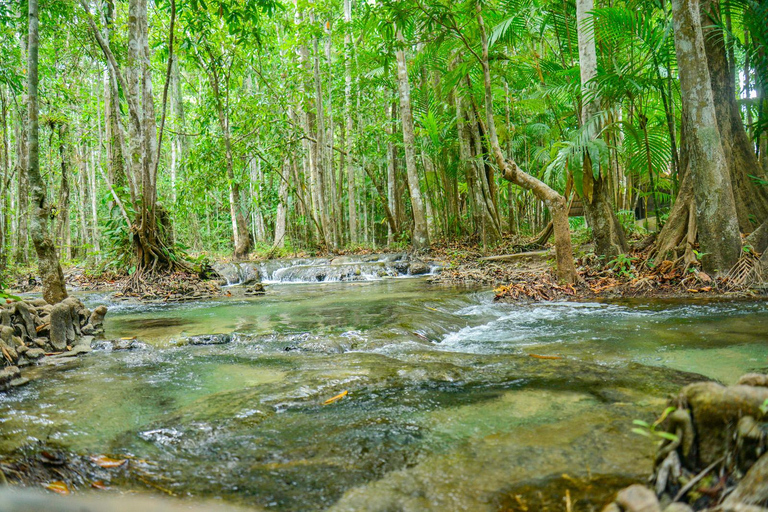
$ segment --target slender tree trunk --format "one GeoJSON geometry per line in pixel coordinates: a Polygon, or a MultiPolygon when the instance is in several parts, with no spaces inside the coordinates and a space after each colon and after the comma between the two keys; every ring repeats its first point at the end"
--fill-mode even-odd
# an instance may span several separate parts
{"type": "Polygon", "coordinates": [[[385,108],[388,122],[386,132],[388,136],[387,141],[387,202],[389,209],[393,216],[393,225],[388,225],[388,246],[394,242],[394,238],[398,233],[399,228],[398,221],[399,220],[397,204],[397,157],[394,143],[392,139],[395,131],[395,106],[393,102],[387,101],[385,108]]]}
{"type": "MultiPolygon", "coordinates": [[[[27,129],[23,126],[17,126],[17,171],[18,179],[17,214],[16,251],[14,258],[18,264],[24,264],[28,262],[29,222],[30,215],[29,198],[28,153],[28,138],[27,129]]],[[[28,115],[20,115],[18,120],[19,124],[23,123],[27,124],[28,115]]]]}
{"type": "Polygon", "coordinates": [[[181,83],[181,76],[178,63],[178,58],[174,56],[172,71],[172,110],[174,117],[174,125],[177,133],[174,136],[172,142],[172,162],[171,167],[172,189],[172,200],[174,204],[177,202],[177,192],[179,176],[183,174],[183,167],[186,156],[187,148],[187,144],[186,135],[183,134],[186,129],[186,123],[182,90],[181,83]]]}
{"type": "Polygon", "coordinates": [[[727,272],[740,256],[741,242],[733,193],[726,160],[720,141],[717,125],[714,102],[704,45],[698,0],[672,0],[675,44],[680,78],[681,93],[685,118],[683,122],[687,122],[686,141],[690,161],[693,192],[695,197],[696,215],[703,267],[706,271],[717,274],[727,272]]]}
{"type": "Polygon", "coordinates": [[[415,138],[410,93],[410,87],[404,47],[405,43],[402,34],[398,28],[397,37],[399,46],[396,52],[397,67],[398,73],[397,78],[400,102],[400,108],[404,145],[408,186],[411,200],[414,224],[412,244],[416,251],[429,250],[430,243],[424,201],[419,183],[415,154],[415,138]]]}
{"type": "Polygon", "coordinates": [[[31,191],[30,197],[33,208],[30,233],[38,258],[38,269],[43,282],[43,298],[50,304],[55,304],[67,298],[66,285],[54,243],[49,231],[50,206],[48,205],[45,183],[40,174],[39,163],[38,87],[38,51],[39,45],[38,22],[38,0],[28,0],[29,8],[28,82],[28,118],[29,122],[28,135],[29,140],[28,155],[28,174],[31,191]]]}
{"type": "Polygon", "coordinates": [[[466,154],[460,157],[465,163],[465,173],[467,177],[468,190],[472,197],[473,213],[475,224],[475,229],[479,232],[483,245],[494,245],[501,237],[500,227],[493,214],[494,205],[489,196],[485,172],[481,167],[485,166],[483,146],[474,109],[464,109],[465,103],[460,97],[457,102],[462,111],[457,114],[457,128],[461,130],[460,135],[460,155],[463,150],[466,154]]]}
{"type": "Polygon", "coordinates": [[[481,62],[483,74],[489,143],[495,160],[505,179],[533,192],[540,200],[544,201],[552,214],[555,244],[558,280],[571,283],[576,281],[576,273],[571,242],[566,199],[546,184],[522,171],[515,162],[507,162],[498,141],[493,112],[493,100],[488,53],[488,41],[480,5],[477,3],[477,18],[480,31],[482,50],[481,62]]]}
{"type": "MultiPolygon", "coordinates": [[[[354,129],[352,111],[352,40],[351,32],[352,12],[351,0],[344,0],[344,20],[347,25],[345,35],[345,124],[346,142],[345,151],[351,152],[353,131],[354,129]]],[[[354,168],[352,164],[351,158],[346,158],[348,209],[350,240],[352,244],[357,244],[358,240],[357,235],[357,211],[356,188],[354,168]]]]}
{"type": "Polygon", "coordinates": [[[58,241],[60,249],[60,254],[66,254],[67,258],[71,259],[70,216],[69,208],[70,198],[70,170],[69,168],[66,147],[66,134],[68,129],[62,124],[58,126],[60,167],[61,171],[61,183],[59,191],[58,208],[58,220],[56,228],[58,241]]]}
{"type": "MultiPolygon", "coordinates": [[[[583,161],[583,202],[588,222],[591,227],[595,244],[595,253],[609,259],[629,251],[624,231],[616,215],[611,199],[611,191],[605,179],[605,172],[601,168],[596,173],[590,155],[585,151],[583,161]]],[[[589,82],[597,75],[597,57],[594,37],[589,33],[588,21],[591,16],[590,12],[594,7],[594,0],[577,0],[577,29],[582,97],[582,110],[581,114],[582,124],[587,126],[592,139],[600,129],[595,125],[596,119],[592,118],[599,112],[598,99],[590,97],[594,94],[593,88],[589,82]]]]}
{"type": "MultiPolygon", "coordinates": [[[[313,41],[313,68],[316,130],[315,134],[316,142],[314,151],[316,162],[317,184],[319,214],[329,249],[336,249],[334,230],[334,226],[329,215],[329,209],[333,209],[333,202],[327,200],[332,198],[332,189],[329,177],[332,170],[327,168],[324,157],[326,149],[326,136],[324,106],[322,91],[322,83],[320,73],[320,55],[318,38],[316,36],[313,41]]],[[[310,20],[314,22],[314,15],[310,15],[310,20]]]]}
{"type": "Polygon", "coordinates": [[[289,192],[289,184],[288,179],[291,174],[288,160],[285,159],[279,187],[279,201],[277,207],[275,223],[275,233],[273,246],[281,248],[285,246],[285,240],[287,219],[289,192]]]}

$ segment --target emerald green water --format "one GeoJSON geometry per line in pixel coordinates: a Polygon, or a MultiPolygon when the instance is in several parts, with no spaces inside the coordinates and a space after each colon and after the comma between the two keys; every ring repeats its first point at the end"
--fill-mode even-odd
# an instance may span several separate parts
{"type": "Polygon", "coordinates": [[[181,495],[211,497],[268,510],[514,510],[514,496],[523,484],[557,498],[570,485],[579,510],[600,510],[601,498],[616,487],[648,473],[653,442],[631,433],[633,418],[650,419],[663,408],[667,396],[686,383],[705,377],[732,384],[742,373],[768,368],[768,308],[764,302],[681,303],[677,302],[562,303],[522,305],[493,305],[491,292],[433,286],[418,278],[347,284],[272,285],[264,298],[220,300],[152,308],[112,304],[105,328],[110,338],[136,336],[146,348],[129,351],[101,351],[57,366],[36,369],[41,378],[0,398],[0,454],[35,439],[51,439],[78,452],[127,454],[156,463],[150,469],[163,486],[181,495]],[[195,346],[184,343],[189,335],[234,333],[230,344],[195,346]],[[348,396],[327,406],[322,402],[346,390],[348,396]],[[540,360],[528,354],[561,357],[540,360]]]}

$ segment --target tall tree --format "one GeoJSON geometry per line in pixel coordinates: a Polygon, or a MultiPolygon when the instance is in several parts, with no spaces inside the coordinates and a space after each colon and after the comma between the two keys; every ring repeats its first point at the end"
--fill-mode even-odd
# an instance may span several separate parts
{"type": "Polygon", "coordinates": [[[33,213],[30,224],[30,233],[38,258],[38,266],[43,285],[43,298],[50,304],[55,304],[67,298],[66,284],[54,242],[49,229],[51,210],[48,202],[45,182],[40,174],[39,157],[38,87],[39,17],[37,0],[28,0],[29,41],[28,46],[28,84],[27,88],[28,110],[28,166],[27,173],[29,178],[31,203],[33,207],[33,213]]]}
{"type": "Polygon", "coordinates": [[[554,232],[558,279],[563,282],[572,283],[576,281],[576,275],[568,217],[568,209],[565,197],[542,181],[522,171],[515,161],[507,161],[499,143],[494,116],[488,41],[481,5],[476,3],[476,18],[479,30],[482,54],[480,60],[483,76],[486,117],[488,128],[488,139],[495,162],[502,171],[503,178],[527,190],[531,190],[537,198],[546,204],[552,216],[554,232]]]}
{"type": "Polygon", "coordinates": [[[411,91],[408,76],[408,70],[405,53],[405,41],[401,31],[398,27],[396,38],[398,46],[396,50],[397,72],[397,80],[400,104],[400,116],[402,128],[408,186],[411,202],[414,223],[412,243],[415,250],[429,250],[430,243],[424,201],[419,182],[418,172],[416,167],[415,146],[415,138],[411,100],[411,91]]]}
{"type": "MultiPolygon", "coordinates": [[[[584,150],[582,174],[582,198],[588,223],[592,228],[592,232],[595,243],[595,253],[610,259],[620,254],[629,252],[624,231],[616,215],[608,184],[605,178],[606,172],[598,162],[593,162],[589,152],[584,150]]],[[[576,0],[578,45],[579,55],[582,101],[581,119],[583,128],[591,140],[595,138],[600,129],[599,120],[600,105],[591,82],[597,77],[597,56],[593,26],[590,19],[595,0],[576,0]]]]}
{"type": "Polygon", "coordinates": [[[699,240],[703,257],[702,263],[705,270],[714,273],[727,272],[739,257],[741,246],[738,221],[728,167],[720,140],[701,24],[699,0],[673,0],[674,37],[678,63],[685,129],[684,143],[688,152],[699,240]]]}

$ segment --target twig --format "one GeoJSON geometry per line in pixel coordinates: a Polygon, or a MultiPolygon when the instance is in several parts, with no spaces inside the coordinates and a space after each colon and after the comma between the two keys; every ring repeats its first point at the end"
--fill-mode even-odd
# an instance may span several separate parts
{"type": "Polygon", "coordinates": [[[692,479],[684,486],[680,490],[677,494],[672,501],[677,502],[700,481],[713,469],[725,459],[722,457],[716,461],[706,468],[692,479]]]}

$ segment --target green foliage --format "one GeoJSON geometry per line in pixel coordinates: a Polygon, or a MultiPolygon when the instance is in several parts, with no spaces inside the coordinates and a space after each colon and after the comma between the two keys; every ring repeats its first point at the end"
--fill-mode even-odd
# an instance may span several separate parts
{"type": "Polygon", "coordinates": [[[668,407],[657,420],[650,424],[642,420],[633,420],[633,424],[638,426],[632,429],[632,432],[650,438],[658,438],[662,442],[666,440],[674,442],[678,442],[678,437],[674,434],[659,429],[659,427],[669,415],[671,413],[677,409],[674,407],[668,407]]]}
{"type": "Polygon", "coordinates": [[[634,278],[633,265],[637,258],[626,254],[619,254],[612,260],[608,262],[608,266],[621,277],[634,278]]]}

